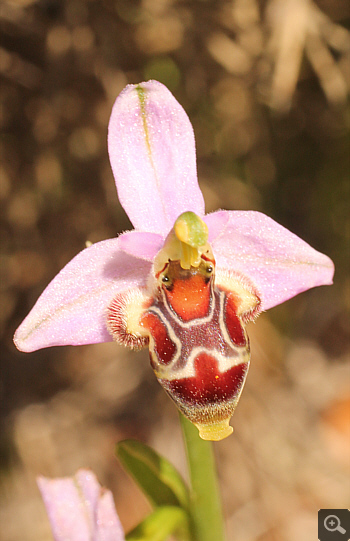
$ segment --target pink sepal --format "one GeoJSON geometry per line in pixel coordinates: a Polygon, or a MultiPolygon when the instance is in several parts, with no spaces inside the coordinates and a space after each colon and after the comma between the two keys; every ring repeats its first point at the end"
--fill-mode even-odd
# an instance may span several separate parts
{"type": "Polygon", "coordinates": [[[14,339],[15,345],[22,351],[29,352],[46,347],[60,345],[78,345],[112,341],[106,326],[106,316],[107,308],[115,295],[120,291],[145,284],[152,265],[147,261],[133,257],[120,250],[117,239],[111,239],[94,244],[81,252],[67,264],[46,288],[29,314],[16,331],[14,339]]]}
{"type": "Polygon", "coordinates": [[[219,211],[206,217],[206,222],[209,217],[211,226],[215,232],[212,246],[218,268],[238,271],[249,277],[260,293],[262,298],[262,310],[266,310],[285,301],[301,292],[316,286],[331,284],[334,272],[333,262],[325,255],[317,251],[290,231],[262,213],[251,211],[219,211]]]}
{"type": "Polygon", "coordinates": [[[165,236],[169,232],[178,216],[185,211],[190,210],[200,215],[204,214],[204,200],[198,185],[196,167],[195,142],[192,126],[184,110],[165,86],[156,81],[149,81],[138,85],[128,85],[118,97],[114,105],[109,123],[108,146],[111,164],[116,183],[119,199],[135,228],[139,230],[160,233],[165,236]]]}

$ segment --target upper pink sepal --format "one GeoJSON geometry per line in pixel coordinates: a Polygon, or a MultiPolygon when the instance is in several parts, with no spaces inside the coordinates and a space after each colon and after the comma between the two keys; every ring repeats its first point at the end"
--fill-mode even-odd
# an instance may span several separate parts
{"type": "Polygon", "coordinates": [[[313,287],[321,285],[328,285],[332,283],[334,268],[333,262],[325,255],[317,251],[294,234],[267,216],[259,212],[249,211],[219,211],[208,216],[214,229],[221,232],[213,239],[212,246],[218,268],[236,270],[249,277],[255,285],[261,296],[262,303],[261,310],[266,310],[285,301],[301,292],[313,287]]]}
{"type": "Polygon", "coordinates": [[[135,258],[120,250],[117,239],[111,239],[97,243],[82,251],[65,266],[46,288],[29,314],[17,330],[14,337],[14,342],[19,350],[29,352],[46,347],[60,345],[78,345],[112,341],[106,326],[106,310],[116,293],[145,283],[151,268],[151,262],[135,258]]]}
{"type": "Polygon", "coordinates": [[[164,239],[161,235],[154,233],[149,233],[141,231],[128,231],[118,237],[120,249],[132,256],[147,260],[148,261],[153,261],[154,257],[162,247],[164,243],[164,239]]]}
{"type": "Polygon", "coordinates": [[[55,541],[125,541],[123,530],[116,512],[112,495],[110,491],[101,488],[94,474],[88,470],[80,470],[71,478],[48,479],[40,476],[37,481],[45,504],[55,541]]]}
{"type": "Polygon", "coordinates": [[[190,210],[200,215],[204,215],[204,200],[198,185],[196,167],[195,142],[192,126],[184,110],[165,86],[156,81],[149,81],[138,85],[128,85],[118,97],[114,105],[109,123],[108,146],[111,164],[116,182],[119,199],[135,228],[140,230],[159,233],[165,235],[169,232],[178,216],[185,211],[190,210]]]}

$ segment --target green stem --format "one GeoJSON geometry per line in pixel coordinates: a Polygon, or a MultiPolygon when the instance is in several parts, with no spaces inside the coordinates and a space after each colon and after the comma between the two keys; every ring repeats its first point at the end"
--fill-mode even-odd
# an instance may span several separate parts
{"type": "Polygon", "coordinates": [[[223,516],[221,506],[221,501],[218,487],[212,442],[202,440],[199,436],[197,428],[180,413],[180,419],[186,446],[187,456],[191,485],[191,510],[192,526],[194,541],[224,541],[224,533],[223,516]]]}

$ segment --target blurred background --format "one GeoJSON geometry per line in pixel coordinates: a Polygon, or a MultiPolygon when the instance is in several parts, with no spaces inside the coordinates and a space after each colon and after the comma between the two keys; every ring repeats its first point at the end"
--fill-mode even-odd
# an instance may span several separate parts
{"type": "Polygon", "coordinates": [[[52,536],[35,481],[36,475],[68,476],[81,467],[92,467],[103,484],[112,490],[123,526],[127,531],[150,511],[147,502],[114,458],[114,443],[128,437],[138,438],[166,456],[187,476],[184,452],[175,408],[155,380],[146,352],[132,353],[112,343],[91,346],[51,348],[30,354],[18,353],[12,343],[12,334],[51,279],[88,241],[97,243],[132,227],[117,198],[106,147],[107,126],[113,101],[125,85],[153,78],[165,83],[188,113],[196,134],[199,180],[209,212],[218,208],[262,211],[332,258],[336,265],[335,285],[311,290],[264,314],[248,328],[253,357],[246,387],[232,422],[236,432],[215,446],[229,541],[310,541],[317,538],[317,509],[349,507],[350,486],[349,255],[349,168],[350,4],[345,0],[36,0],[3,0],[0,8],[1,143],[1,358],[0,537],[2,541],[48,541],[52,536]]]}

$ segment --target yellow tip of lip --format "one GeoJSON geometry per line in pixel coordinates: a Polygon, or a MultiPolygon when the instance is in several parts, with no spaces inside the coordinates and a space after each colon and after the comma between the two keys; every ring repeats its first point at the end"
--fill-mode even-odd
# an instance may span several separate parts
{"type": "Polygon", "coordinates": [[[199,436],[204,440],[215,441],[219,441],[229,436],[233,432],[233,428],[229,424],[230,419],[228,418],[214,424],[202,425],[204,424],[196,424],[199,431],[199,436]]]}

